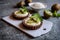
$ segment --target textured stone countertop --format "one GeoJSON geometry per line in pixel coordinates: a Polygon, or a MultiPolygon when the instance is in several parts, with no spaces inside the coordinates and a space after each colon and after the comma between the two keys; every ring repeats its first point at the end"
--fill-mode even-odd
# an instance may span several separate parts
{"type": "MultiPolygon", "coordinates": [[[[47,19],[55,24],[53,26],[51,30],[51,31],[43,35],[36,38],[29,37],[29,36],[17,29],[7,24],[1,20],[0,21],[0,40],[60,40],[60,18],[54,18],[56,17],[53,18],[47,19]]],[[[21,0],[0,0],[0,18],[5,16],[9,15],[16,10],[17,10],[17,8],[13,8],[14,5],[20,1],[21,0]]],[[[45,9],[50,9],[51,5],[55,3],[60,3],[60,0],[33,0],[34,3],[36,1],[46,3],[48,7],[45,9]]],[[[43,15],[43,11],[39,11],[42,13],[43,15]]]]}

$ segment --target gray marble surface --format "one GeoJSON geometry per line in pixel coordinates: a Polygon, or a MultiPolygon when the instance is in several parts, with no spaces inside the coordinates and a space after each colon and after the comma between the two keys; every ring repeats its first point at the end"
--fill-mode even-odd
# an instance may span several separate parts
{"type": "MultiPolygon", "coordinates": [[[[53,17],[49,19],[48,20],[54,23],[53,27],[52,27],[51,31],[43,35],[36,38],[32,38],[19,30],[7,24],[1,20],[0,21],[0,40],[60,40],[60,18],[57,18],[53,17]]],[[[0,0],[0,18],[5,16],[9,15],[16,10],[17,10],[17,8],[13,8],[14,4],[15,6],[16,4],[17,3],[21,0],[0,0]]],[[[33,2],[37,1],[42,2],[47,4],[49,6],[45,9],[50,9],[51,5],[55,3],[60,3],[60,0],[33,0],[33,2]]],[[[42,14],[43,14],[43,10],[39,12],[41,13],[42,14]]]]}

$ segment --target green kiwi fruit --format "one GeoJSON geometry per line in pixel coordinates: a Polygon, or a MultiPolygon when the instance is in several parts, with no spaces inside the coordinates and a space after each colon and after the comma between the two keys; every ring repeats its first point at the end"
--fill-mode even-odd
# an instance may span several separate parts
{"type": "Polygon", "coordinates": [[[26,4],[25,3],[24,1],[19,1],[21,2],[17,3],[17,7],[22,7],[26,4]]]}
{"type": "Polygon", "coordinates": [[[60,10],[60,4],[53,4],[51,8],[51,10],[52,12],[60,10]]]}
{"type": "Polygon", "coordinates": [[[48,19],[49,17],[53,16],[52,12],[49,10],[44,10],[44,18],[48,19]]]}
{"type": "Polygon", "coordinates": [[[28,6],[28,4],[32,2],[32,0],[25,0],[25,5],[28,6]]]}

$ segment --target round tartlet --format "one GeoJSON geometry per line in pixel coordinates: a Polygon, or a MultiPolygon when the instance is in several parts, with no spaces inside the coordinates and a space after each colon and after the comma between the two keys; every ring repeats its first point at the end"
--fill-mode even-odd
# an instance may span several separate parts
{"type": "Polygon", "coordinates": [[[29,14],[28,12],[22,13],[18,11],[16,11],[13,13],[13,17],[18,19],[22,19],[26,18],[29,14]]]}
{"type": "Polygon", "coordinates": [[[22,23],[26,28],[31,30],[35,30],[41,27],[42,23],[42,21],[34,22],[30,21],[32,23],[29,23],[30,18],[29,16],[28,18],[24,19],[22,23]]]}

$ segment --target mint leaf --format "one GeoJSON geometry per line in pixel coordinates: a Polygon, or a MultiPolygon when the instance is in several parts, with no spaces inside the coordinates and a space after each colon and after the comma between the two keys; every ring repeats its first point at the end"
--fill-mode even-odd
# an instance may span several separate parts
{"type": "Polygon", "coordinates": [[[57,13],[58,12],[54,11],[53,16],[56,17],[57,17],[57,13]]]}

